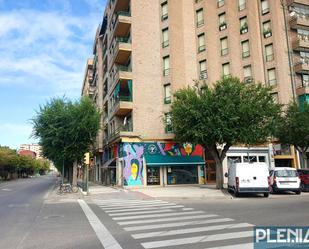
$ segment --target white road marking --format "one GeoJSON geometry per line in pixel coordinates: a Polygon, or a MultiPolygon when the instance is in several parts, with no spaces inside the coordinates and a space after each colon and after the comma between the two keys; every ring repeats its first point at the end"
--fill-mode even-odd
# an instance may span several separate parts
{"type": "Polygon", "coordinates": [[[174,239],[158,241],[141,243],[143,247],[147,249],[150,248],[156,248],[172,246],[182,245],[198,243],[214,241],[221,241],[231,239],[236,239],[248,237],[252,237],[254,232],[250,231],[245,231],[243,232],[237,232],[220,234],[208,235],[199,236],[184,238],[178,239],[174,239]]]}
{"type": "Polygon", "coordinates": [[[159,213],[172,212],[176,210],[168,209],[163,209],[165,210],[160,209],[160,210],[143,211],[126,212],[118,213],[113,213],[108,215],[111,216],[125,216],[139,214],[148,214],[159,213]]]}
{"type": "Polygon", "coordinates": [[[113,204],[121,204],[125,205],[135,203],[145,203],[149,202],[153,203],[157,202],[161,203],[162,202],[167,203],[166,201],[158,200],[120,200],[116,201],[102,200],[98,200],[95,202],[102,204],[112,205],[113,204]]]}
{"type": "MultiPolygon", "coordinates": [[[[172,203],[170,204],[149,204],[137,205],[139,204],[132,206],[134,205],[126,207],[129,208],[133,208],[131,209],[142,207],[151,207],[160,206],[158,207],[163,206],[172,206],[176,204],[172,203]]],[[[104,210],[115,210],[121,208],[125,207],[124,206],[116,207],[107,207],[102,205],[98,205],[104,210]]]]}
{"type": "Polygon", "coordinates": [[[189,211],[194,210],[194,208],[182,208],[183,211],[189,211]]]}
{"type": "Polygon", "coordinates": [[[144,202],[137,202],[121,203],[104,203],[106,202],[98,203],[98,204],[102,206],[111,207],[115,207],[132,206],[148,204],[166,204],[169,202],[161,201],[146,201],[144,202]]]}
{"type": "Polygon", "coordinates": [[[138,215],[123,217],[116,217],[112,219],[115,220],[120,221],[123,220],[128,220],[143,219],[148,218],[165,217],[178,216],[185,215],[202,214],[206,212],[202,211],[190,211],[188,212],[177,212],[173,213],[157,214],[142,215],[138,215]]]}
{"type": "Polygon", "coordinates": [[[101,222],[95,214],[89,207],[84,200],[79,199],[78,202],[85,214],[90,224],[95,232],[103,247],[103,248],[108,249],[122,249],[122,248],[107,229],[101,222]]]}
{"type": "Polygon", "coordinates": [[[125,227],[124,230],[129,231],[148,230],[161,228],[174,227],[178,227],[194,225],[209,224],[214,223],[218,223],[234,221],[233,219],[227,218],[217,218],[219,219],[202,220],[183,222],[179,222],[163,224],[147,225],[137,226],[125,227]]]}
{"type": "Polygon", "coordinates": [[[241,249],[253,249],[253,243],[245,243],[241,244],[237,244],[225,246],[216,247],[208,248],[204,248],[207,249],[236,249],[234,248],[241,249]]]}
{"type": "Polygon", "coordinates": [[[122,209],[108,210],[104,211],[107,213],[111,213],[124,212],[136,211],[147,210],[152,210],[165,209],[176,208],[180,208],[184,206],[182,205],[175,205],[173,206],[168,206],[158,207],[154,207],[150,206],[145,208],[131,208],[127,209],[127,208],[122,209]]]}
{"type": "Polygon", "coordinates": [[[251,227],[254,225],[247,223],[235,223],[233,224],[226,224],[213,226],[203,227],[199,227],[183,229],[173,230],[166,230],[154,232],[145,233],[133,234],[132,237],[136,239],[148,238],[157,237],[168,236],[184,234],[195,233],[200,232],[213,231],[227,229],[244,228],[251,227]]]}
{"type": "Polygon", "coordinates": [[[206,215],[195,215],[180,217],[163,218],[159,219],[150,219],[146,220],[144,219],[140,220],[128,221],[122,222],[118,222],[119,225],[123,225],[140,224],[161,222],[172,221],[185,220],[196,219],[205,218],[216,217],[219,215],[212,214],[208,214],[206,215]]]}

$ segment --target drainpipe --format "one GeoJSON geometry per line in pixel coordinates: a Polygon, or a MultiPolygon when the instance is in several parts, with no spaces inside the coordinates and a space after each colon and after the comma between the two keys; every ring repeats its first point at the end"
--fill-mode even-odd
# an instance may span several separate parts
{"type": "Polygon", "coordinates": [[[290,73],[291,83],[292,91],[293,101],[296,102],[298,101],[296,97],[295,82],[295,75],[293,67],[292,56],[292,52],[290,48],[290,42],[288,34],[288,27],[286,15],[286,6],[284,2],[284,0],[280,0],[281,2],[282,9],[284,18],[284,26],[286,39],[288,52],[288,56],[290,73]]]}

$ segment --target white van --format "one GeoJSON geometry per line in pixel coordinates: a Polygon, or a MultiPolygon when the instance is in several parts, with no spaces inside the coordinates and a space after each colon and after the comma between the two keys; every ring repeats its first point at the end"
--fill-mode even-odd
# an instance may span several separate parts
{"type": "Polygon", "coordinates": [[[261,193],[264,194],[264,198],[269,196],[269,174],[268,165],[265,163],[232,163],[229,168],[228,173],[224,176],[228,176],[228,191],[233,192],[235,196],[239,196],[240,193],[253,193],[257,194],[261,193]]]}

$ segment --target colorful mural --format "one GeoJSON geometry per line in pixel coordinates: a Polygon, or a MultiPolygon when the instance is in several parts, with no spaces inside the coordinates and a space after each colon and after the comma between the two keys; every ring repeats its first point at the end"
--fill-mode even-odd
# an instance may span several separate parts
{"type": "Polygon", "coordinates": [[[143,154],[144,148],[142,144],[136,144],[126,143],[121,146],[122,152],[121,150],[124,161],[123,175],[124,179],[124,186],[142,186],[143,184],[143,154]]]}
{"type": "Polygon", "coordinates": [[[155,142],[153,143],[123,143],[119,144],[118,153],[119,157],[123,158],[124,162],[123,174],[124,180],[124,186],[140,186],[144,185],[143,176],[143,158],[145,155],[149,155],[174,156],[198,156],[203,157],[203,150],[202,146],[189,143],[180,144],[176,143],[169,143],[155,142]]]}

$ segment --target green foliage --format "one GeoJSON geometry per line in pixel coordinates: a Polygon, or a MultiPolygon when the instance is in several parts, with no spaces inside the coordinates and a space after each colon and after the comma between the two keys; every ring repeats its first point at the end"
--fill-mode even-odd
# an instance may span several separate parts
{"type": "Polygon", "coordinates": [[[34,137],[39,138],[43,151],[43,155],[53,161],[60,172],[64,160],[66,167],[70,167],[74,161],[81,161],[83,154],[89,150],[89,146],[93,143],[100,126],[100,114],[92,101],[87,96],[77,102],[72,102],[64,98],[57,99],[53,99],[44,106],[40,108],[36,116],[32,121],[33,123],[34,137]]]}
{"type": "Polygon", "coordinates": [[[33,157],[23,155],[19,155],[16,151],[11,149],[7,147],[1,147],[0,145],[0,178],[5,176],[8,173],[13,173],[19,171],[25,172],[28,174],[32,174],[35,172],[43,172],[49,170],[49,163],[47,160],[41,159],[37,160],[32,158],[33,157]]]}
{"type": "MultiPolygon", "coordinates": [[[[265,142],[274,132],[280,116],[281,106],[275,103],[269,92],[270,88],[265,87],[260,84],[245,84],[236,77],[228,77],[216,82],[213,88],[211,88],[205,84],[199,85],[198,81],[194,87],[189,87],[180,90],[175,93],[175,99],[172,105],[171,111],[173,128],[177,139],[182,142],[191,142],[200,144],[207,148],[214,158],[218,167],[222,167],[222,162],[226,155],[227,150],[233,145],[240,144],[252,145],[265,142]],[[218,144],[222,149],[218,151],[218,144]]],[[[222,185],[222,178],[220,180],[220,185],[222,185]]]]}
{"type": "Polygon", "coordinates": [[[214,88],[209,88],[206,84],[199,87],[182,89],[176,92],[175,96],[175,100],[172,105],[172,111],[173,127],[177,138],[181,141],[189,141],[202,144],[208,147],[215,144],[255,144],[265,142],[267,139],[275,130],[280,111],[280,105],[276,104],[269,93],[270,89],[258,84],[245,85],[237,77],[229,77],[221,80],[216,83],[214,88]]]}
{"type": "Polygon", "coordinates": [[[300,152],[303,158],[306,163],[306,152],[309,147],[309,104],[305,102],[301,108],[296,102],[292,102],[288,105],[287,109],[282,117],[279,127],[276,134],[281,143],[294,145],[296,149],[300,152]]]}

